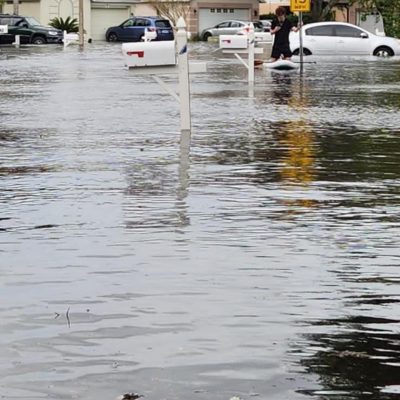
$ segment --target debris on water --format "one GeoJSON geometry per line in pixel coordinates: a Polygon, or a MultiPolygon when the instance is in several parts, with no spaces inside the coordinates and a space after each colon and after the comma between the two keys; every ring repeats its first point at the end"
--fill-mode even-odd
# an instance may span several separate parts
{"type": "Polygon", "coordinates": [[[337,353],[337,357],[342,358],[369,358],[369,354],[365,352],[360,352],[345,350],[346,351],[341,351],[337,353]]]}
{"type": "Polygon", "coordinates": [[[71,326],[71,324],[69,316],[70,307],[69,306],[66,312],[66,317],[69,329],[71,326]]]}
{"type": "Polygon", "coordinates": [[[131,392],[133,393],[127,393],[122,395],[117,398],[117,400],[135,400],[145,396],[135,393],[131,392]]]}
{"type": "Polygon", "coordinates": [[[229,399],[231,400],[243,400],[238,396],[234,396],[229,399]]]}

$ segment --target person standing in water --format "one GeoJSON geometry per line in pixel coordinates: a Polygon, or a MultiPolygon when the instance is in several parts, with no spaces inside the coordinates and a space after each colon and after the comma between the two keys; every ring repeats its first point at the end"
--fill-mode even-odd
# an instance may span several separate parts
{"type": "Polygon", "coordinates": [[[298,28],[294,26],[290,21],[286,19],[286,9],[281,6],[276,9],[275,13],[276,17],[272,23],[271,28],[271,34],[275,35],[274,42],[271,55],[271,60],[272,62],[276,61],[282,57],[286,60],[290,60],[292,53],[290,49],[289,35],[291,31],[297,32],[298,28]]]}

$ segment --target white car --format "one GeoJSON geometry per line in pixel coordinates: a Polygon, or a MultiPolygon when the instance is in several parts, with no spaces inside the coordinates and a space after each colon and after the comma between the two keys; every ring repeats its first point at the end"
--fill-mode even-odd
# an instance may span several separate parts
{"type": "MultiPolygon", "coordinates": [[[[394,38],[383,36],[377,36],[357,26],[348,23],[336,22],[321,22],[304,25],[302,29],[304,55],[370,55],[386,57],[389,56],[400,55],[400,40],[394,38]]],[[[290,43],[291,49],[294,55],[298,55],[300,45],[299,40],[299,32],[293,33],[290,34],[290,43]]]]}
{"type": "MultiPolygon", "coordinates": [[[[221,22],[213,27],[205,29],[201,32],[199,36],[201,40],[207,41],[210,37],[214,36],[225,35],[232,35],[237,33],[241,31],[245,28],[249,26],[250,22],[248,21],[230,20],[221,22]]],[[[263,32],[263,25],[259,22],[253,22],[255,32],[263,32]]]]}

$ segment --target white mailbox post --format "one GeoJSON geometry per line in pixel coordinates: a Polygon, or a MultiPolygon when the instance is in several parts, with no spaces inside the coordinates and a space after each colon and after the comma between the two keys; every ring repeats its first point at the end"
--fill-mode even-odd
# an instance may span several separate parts
{"type": "Polygon", "coordinates": [[[248,81],[250,85],[254,85],[254,76],[255,54],[263,54],[263,48],[255,48],[255,38],[254,27],[252,23],[250,23],[247,34],[239,35],[221,35],[219,41],[219,46],[223,53],[230,53],[235,55],[243,65],[247,68],[248,72],[248,81]],[[248,56],[247,63],[239,54],[247,54],[248,56]]]}
{"type": "Polygon", "coordinates": [[[127,43],[122,44],[122,49],[125,65],[137,75],[150,75],[172,96],[180,103],[181,131],[186,131],[190,132],[191,126],[190,103],[190,96],[189,73],[206,72],[206,63],[199,63],[189,64],[188,60],[186,24],[182,16],[177,23],[176,43],[173,41],[154,41],[148,40],[143,42],[127,43]],[[165,75],[172,74],[178,75],[179,83],[179,96],[176,92],[166,85],[159,75],[165,75]]]}
{"type": "Polygon", "coordinates": [[[73,32],[67,33],[67,31],[63,31],[63,41],[64,47],[66,47],[71,44],[79,44],[79,34],[73,32]]]}

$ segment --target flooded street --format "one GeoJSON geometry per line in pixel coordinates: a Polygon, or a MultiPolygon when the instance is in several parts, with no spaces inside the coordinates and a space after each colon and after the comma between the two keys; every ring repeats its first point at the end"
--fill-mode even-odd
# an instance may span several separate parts
{"type": "MultiPolygon", "coordinates": [[[[151,77],[139,77],[124,68],[119,44],[88,44],[82,53],[77,47],[45,46],[0,49],[0,399],[55,399],[112,400],[123,393],[138,392],[147,400],[228,400],[232,398],[270,400],[392,400],[400,397],[400,59],[305,58],[304,75],[257,70],[254,93],[249,93],[246,70],[234,57],[215,52],[215,44],[191,43],[190,58],[209,62],[207,73],[191,76],[192,137],[190,151],[180,144],[179,106],[151,77]]],[[[177,81],[169,75],[164,80],[174,86],[177,81]]]]}

